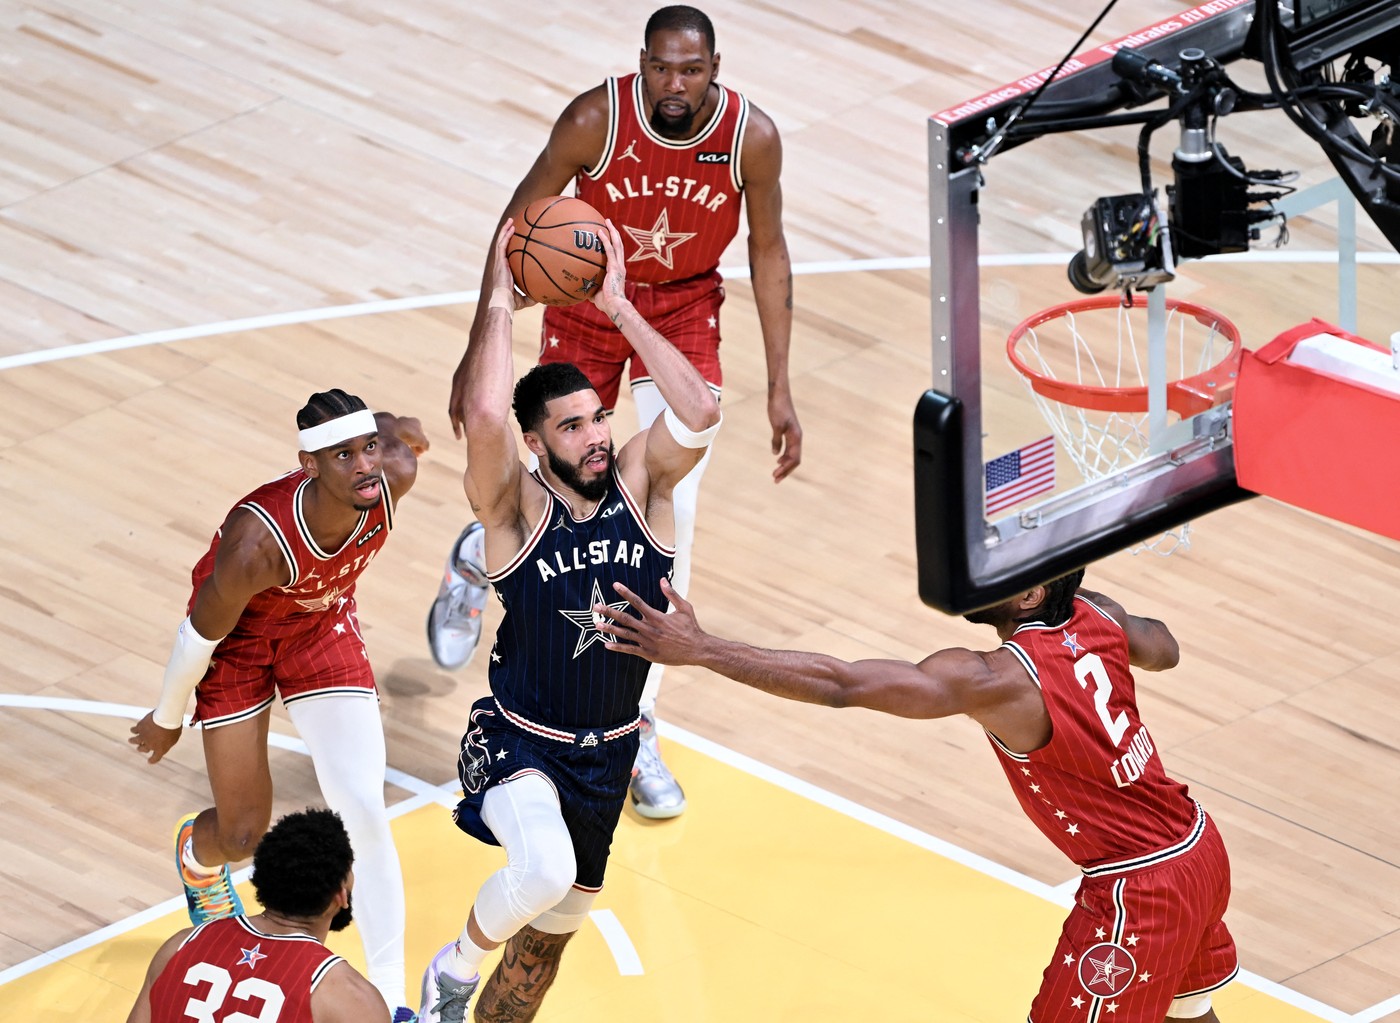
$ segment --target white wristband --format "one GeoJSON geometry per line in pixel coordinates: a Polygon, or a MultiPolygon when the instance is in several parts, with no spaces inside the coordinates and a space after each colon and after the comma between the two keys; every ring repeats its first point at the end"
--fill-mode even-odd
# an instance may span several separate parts
{"type": "Polygon", "coordinates": [[[677,443],[683,447],[691,449],[698,449],[708,447],[722,424],[722,418],[711,427],[701,432],[695,432],[688,429],[674,413],[668,405],[664,410],[663,415],[667,428],[677,443]]]}
{"type": "Polygon", "coordinates": [[[185,710],[191,694],[206,672],[219,640],[210,641],[199,635],[188,617],[180,624],[164,675],[162,691],[152,714],[153,722],[162,728],[175,729],[182,727],[185,710]]]}
{"type": "Polygon", "coordinates": [[[513,312],[515,311],[514,298],[510,292],[503,288],[494,288],[488,303],[488,309],[501,308],[513,317],[513,312]]]}

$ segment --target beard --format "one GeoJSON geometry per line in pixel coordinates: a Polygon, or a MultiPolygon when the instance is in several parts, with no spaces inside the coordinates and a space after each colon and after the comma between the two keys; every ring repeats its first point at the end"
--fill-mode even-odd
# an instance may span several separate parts
{"type": "Polygon", "coordinates": [[[334,915],[329,923],[329,930],[333,932],[340,932],[347,928],[353,920],[352,907],[352,896],[347,896],[347,904],[334,915]]]}
{"type": "MultiPolygon", "coordinates": [[[[594,480],[586,479],[583,474],[582,461],[577,465],[567,463],[557,456],[553,449],[546,444],[548,463],[552,472],[567,486],[586,500],[598,502],[606,495],[610,482],[610,472],[605,472],[594,480]]],[[[614,445],[610,443],[607,448],[609,471],[614,460],[615,452],[614,445]]],[[[585,452],[584,461],[595,454],[602,448],[596,446],[585,452]]]]}
{"type": "Polygon", "coordinates": [[[663,114],[659,105],[653,107],[650,121],[651,126],[657,133],[666,138],[678,140],[688,139],[693,133],[693,124],[696,114],[695,110],[687,106],[684,114],[673,116],[663,114]]]}
{"type": "Polygon", "coordinates": [[[1000,604],[962,615],[965,620],[974,624],[997,626],[1004,616],[1000,604]]]}

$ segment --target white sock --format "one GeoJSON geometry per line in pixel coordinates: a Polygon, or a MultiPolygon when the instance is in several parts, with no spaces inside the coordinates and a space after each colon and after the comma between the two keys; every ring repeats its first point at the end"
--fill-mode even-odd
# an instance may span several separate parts
{"type": "Polygon", "coordinates": [[[208,867],[199,862],[194,854],[192,833],[186,840],[182,848],[181,861],[186,871],[195,878],[205,879],[213,877],[221,873],[223,868],[223,864],[213,867],[208,867]]]}
{"type": "Polygon", "coordinates": [[[447,971],[455,978],[465,981],[479,976],[480,966],[485,957],[493,949],[482,949],[472,940],[466,927],[464,927],[457,942],[447,971]]]}

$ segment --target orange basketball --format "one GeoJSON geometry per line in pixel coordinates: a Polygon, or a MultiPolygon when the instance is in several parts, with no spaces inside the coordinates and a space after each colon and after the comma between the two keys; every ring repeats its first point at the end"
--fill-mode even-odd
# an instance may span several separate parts
{"type": "Polygon", "coordinates": [[[550,196],[532,202],[526,208],[507,247],[508,264],[517,287],[543,305],[568,306],[587,299],[602,281],[606,258],[601,235],[604,230],[603,218],[593,207],[576,197],[550,196]]]}

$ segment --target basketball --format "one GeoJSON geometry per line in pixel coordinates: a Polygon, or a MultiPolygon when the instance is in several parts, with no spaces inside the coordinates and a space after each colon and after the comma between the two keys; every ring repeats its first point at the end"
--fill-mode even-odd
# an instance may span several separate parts
{"type": "Polygon", "coordinates": [[[551,196],[534,201],[527,206],[507,247],[507,261],[516,285],[538,303],[551,306],[568,306],[587,299],[601,282],[606,260],[601,234],[605,230],[602,216],[590,205],[574,197],[551,196]]]}

